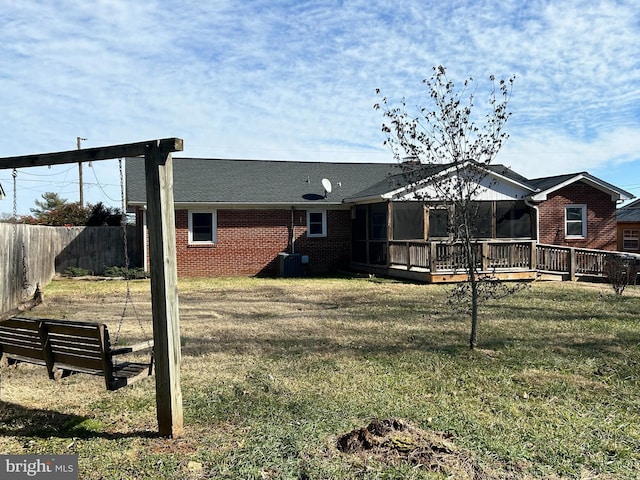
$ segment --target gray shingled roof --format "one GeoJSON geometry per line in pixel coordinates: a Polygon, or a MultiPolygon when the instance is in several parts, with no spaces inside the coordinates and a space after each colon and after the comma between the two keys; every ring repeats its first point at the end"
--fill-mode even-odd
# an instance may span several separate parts
{"type": "Polygon", "coordinates": [[[640,200],[636,200],[618,209],[616,213],[618,223],[619,222],[640,222],[640,200]]]}
{"type": "Polygon", "coordinates": [[[584,171],[583,172],[538,178],[529,180],[530,185],[532,185],[540,191],[544,192],[548,190],[552,190],[566,182],[576,179],[581,178],[599,185],[602,188],[620,195],[620,198],[624,200],[634,198],[634,195],[584,171]]]}
{"type": "MultiPolygon", "coordinates": [[[[246,204],[311,204],[321,202],[332,204],[341,204],[343,199],[354,195],[398,171],[397,164],[367,163],[342,163],[254,160],[174,158],[174,203],[206,204],[211,203],[246,204]],[[327,178],[332,183],[333,191],[324,198],[323,178],[327,178]]],[[[126,171],[127,199],[130,205],[141,205],[146,203],[144,175],[144,158],[126,158],[126,171]]]]}
{"type": "Polygon", "coordinates": [[[547,190],[557,186],[573,178],[582,174],[588,174],[585,172],[581,172],[579,173],[565,174],[561,175],[546,177],[537,178],[528,180],[529,183],[534,186],[535,189],[539,189],[541,191],[547,190]]]}
{"type": "MultiPolygon", "coordinates": [[[[398,164],[370,163],[348,163],[187,158],[174,158],[174,202],[179,204],[309,205],[320,202],[333,205],[342,204],[344,199],[361,199],[378,197],[409,183],[409,178],[404,176],[398,164]],[[325,177],[331,182],[333,189],[326,197],[322,183],[325,177]]],[[[580,175],[586,175],[617,192],[627,193],[584,172],[532,179],[527,179],[503,165],[489,165],[488,169],[528,188],[533,192],[549,190],[580,175]]],[[[144,205],[146,201],[143,158],[126,158],[126,171],[127,199],[129,205],[144,205]]],[[[416,165],[417,171],[429,175],[448,167],[445,165],[416,165]]]]}

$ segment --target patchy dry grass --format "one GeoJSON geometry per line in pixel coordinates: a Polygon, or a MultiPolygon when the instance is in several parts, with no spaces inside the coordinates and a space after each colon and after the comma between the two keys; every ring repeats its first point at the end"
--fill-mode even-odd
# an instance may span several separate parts
{"type": "MultiPolygon", "coordinates": [[[[471,466],[471,478],[634,478],[640,467],[639,395],[640,329],[638,318],[640,289],[632,287],[620,298],[603,285],[539,283],[513,297],[484,307],[480,323],[480,348],[472,352],[467,349],[469,324],[446,308],[447,287],[364,279],[240,279],[188,279],[180,283],[181,330],[183,349],[182,381],[186,430],[185,438],[172,440],[156,437],[154,385],[152,379],[109,394],[99,378],[77,375],[53,383],[40,367],[25,365],[2,371],[0,391],[0,453],[78,453],[82,479],[157,478],[276,478],[319,479],[342,478],[456,478],[455,465],[471,466]],[[387,418],[412,427],[356,454],[338,450],[339,439],[378,420],[387,418]],[[446,441],[446,449],[425,446],[424,439],[437,434],[446,441]],[[457,456],[449,462],[429,460],[457,456]]],[[[125,293],[123,282],[55,281],[46,288],[46,304],[32,314],[36,316],[103,321],[115,332],[120,321],[125,293]]],[[[121,343],[135,342],[150,334],[148,282],[136,280],[131,287],[142,329],[130,307],[122,327],[121,343]]]]}

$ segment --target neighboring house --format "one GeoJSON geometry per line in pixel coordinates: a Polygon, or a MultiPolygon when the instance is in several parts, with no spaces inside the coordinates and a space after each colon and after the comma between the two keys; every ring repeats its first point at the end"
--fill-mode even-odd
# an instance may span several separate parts
{"type": "MultiPolygon", "coordinates": [[[[308,162],[174,158],[174,191],[178,276],[255,275],[275,275],[287,268],[289,256],[309,272],[320,273],[349,268],[375,272],[406,260],[406,269],[418,268],[435,270],[436,260],[442,263],[443,250],[428,251],[449,243],[447,224],[451,208],[437,201],[415,201],[427,197],[416,192],[429,186],[410,187],[397,164],[308,162]]],[[[572,247],[616,250],[616,203],[633,197],[632,195],[585,172],[537,179],[528,179],[501,165],[490,165],[483,183],[485,189],[478,199],[479,240],[507,246],[499,251],[512,258],[514,247],[528,261],[534,257],[534,242],[572,247]]],[[[127,204],[136,211],[138,224],[145,227],[144,159],[128,158],[126,162],[127,204]]],[[[417,172],[423,176],[447,173],[447,168],[416,165],[417,172]]],[[[519,268],[526,269],[521,258],[519,268]]]]}
{"type": "Polygon", "coordinates": [[[617,250],[625,252],[640,254],[640,199],[633,202],[622,207],[617,210],[617,250]]]}

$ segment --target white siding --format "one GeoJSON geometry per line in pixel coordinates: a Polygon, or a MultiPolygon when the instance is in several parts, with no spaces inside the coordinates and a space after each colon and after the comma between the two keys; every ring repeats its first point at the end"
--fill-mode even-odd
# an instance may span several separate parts
{"type": "MultiPolygon", "coordinates": [[[[531,193],[531,191],[507,180],[501,177],[497,177],[493,175],[488,175],[480,182],[481,186],[475,195],[474,200],[485,201],[516,200],[521,200],[531,193]]],[[[399,200],[441,200],[432,186],[427,186],[418,190],[414,193],[393,195],[393,198],[399,200]]]]}

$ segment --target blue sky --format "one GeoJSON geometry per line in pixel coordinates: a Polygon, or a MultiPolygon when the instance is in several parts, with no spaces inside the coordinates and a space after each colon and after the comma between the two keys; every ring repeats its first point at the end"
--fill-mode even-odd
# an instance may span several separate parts
{"type": "MultiPolygon", "coordinates": [[[[0,0],[0,129],[3,139],[0,157],[75,149],[78,135],[84,148],[167,137],[183,137],[186,150],[175,156],[364,162],[393,162],[380,129],[382,115],[371,107],[377,102],[376,87],[390,98],[406,97],[415,104],[429,105],[421,81],[430,76],[432,66],[444,64],[451,79],[460,83],[469,76],[478,80],[478,97],[487,92],[489,74],[502,78],[517,75],[510,106],[513,115],[506,128],[511,136],[495,160],[530,178],[585,170],[640,197],[640,3],[636,0],[511,0],[398,1],[394,0],[314,1],[244,0],[186,1],[72,0],[0,0]]],[[[78,167],[72,165],[37,169],[21,169],[18,174],[18,211],[26,214],[43,192],[52,191],[73,202],[78,199],[78,167]]],[[[85,202],[118,205],[120,196],[117,162],[97,162],[84,168],[85,202]]],[[[11,213],[13,189],[10,170],[0,170],[0,182],[9,197],[0,203],[0,213],[11,213]]]]}

